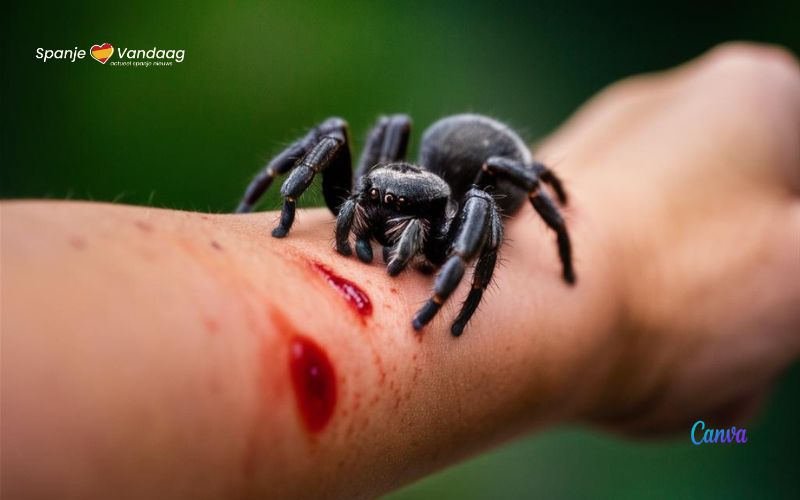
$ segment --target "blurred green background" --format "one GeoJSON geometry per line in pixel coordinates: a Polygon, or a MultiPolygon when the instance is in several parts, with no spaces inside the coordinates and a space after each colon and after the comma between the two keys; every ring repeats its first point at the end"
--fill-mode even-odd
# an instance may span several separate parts
{"type": "MultiPolygon", "coordinates": [[[[282,146],[325,117],[337,114],[350,120],[357,149],[369,125],[379,113],[405,112],[414,116],[417,133],[438,116],[470,110],[497,116],[519,129],[527,139],[535,139],[556,127],[583,101],[609,83],[628,75],[670,67],[695,56],[722,40],[746,39],[776,42],[800,52],[800,3],[677,2],[616,4],[613,9],[596,3],[534,2],[525,3],[411,2],[262,2],[197,2],[171,6],[152,1],[139,3],[107,2],[80,7],[30,3],[2,6],[3,107],[0,196],[89,199],[218,212],[231,211],[252,175],[282,146]],[[35,60],[35,48],[85,48],[104,41],[121,47],[186,49],[185,62],[170,68],[105,67],[90,59],[74,62],[35,60]]],[[[761,418],[750,427],[750,442],[743,446],[694,447],[689,443],[688,432],[669,442],[634,443],[580,429],[558,429],[516,443],[425,480],[395,494],[394,498],[574,497],[653,498],[698,497],[737,498],[800,498],[800,406],[796,398],[800,384],[800,367],[795,367],[779,386],[761,418]]],[[[261,207],[277,208],[276,185],[261,207]]],[[[308,197],[306,203],[321,203],[318,195],[308,197]]]]}

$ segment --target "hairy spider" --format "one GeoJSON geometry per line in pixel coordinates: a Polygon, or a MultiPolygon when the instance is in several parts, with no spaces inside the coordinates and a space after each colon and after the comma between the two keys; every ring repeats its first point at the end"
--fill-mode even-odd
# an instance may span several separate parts
{"type": "Polygon", "coordinates": [[[453,336],[459,336],[474,313],[492,276],[503,237],[501,213],[514,214],[526,197],[548,226],[555,232],[564,280],[571,284],[575,282],[570,241],[565,223],[556,205],[540,183],[546,183],[562,205],[566,204],[567,196],[558,177],[547,167],[535,161],[519,136],[507,126],[493,119],[475,114],[463,114],[440,119],[424,132],[417,166],[404,162],[412,124],[406,115],[381,117],[369,134],[353,180],[347,122],[339,118],[327,119],[270,161],[248,187],[237,212],[249,212],[277,175],[292,171],[280,189],[283,200],[280,221],[271,234],[278,239],[287,235],[294,221],[297,198],[308,188],[316,174],[322,172],[323,193],[327,205],[337,217],[335,233],[336,249],[340,254],[351,255],[350,234],[354,234],[356,255],[366,264],[373,260],[371,239],[383,246],[383,257],[390,275],[395,276],[409,265],[427,273],[440,269],[435,281],[433,295],[416,313],[411,325],[418,331],[429,323],[460,282],[467,266],[476,259],[472,287],[451,329],[453,336]]]}

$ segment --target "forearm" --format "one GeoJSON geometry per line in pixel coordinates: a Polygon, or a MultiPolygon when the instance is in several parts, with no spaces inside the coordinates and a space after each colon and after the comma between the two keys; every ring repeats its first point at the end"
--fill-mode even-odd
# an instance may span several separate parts
{"type": "Polygon", "coordinates": [[[391,279],[379,263],[368,266],[333,252],[330,215],[321,210],[303,212],[290,238],[271,239],[268,229],[275,215],[220,216],[84,203],[14,203],[3,206],[3,431],[6,492],[59,493],[63,496],[226,496],[258,493],[349,496],[379,493],[427,473],[488,445],[537,426],[582,416],[606,366],[601,345],[616,321],[619,299],[592,220],[580,201],[570,215],[580,282],[575,288],[562,284],[551,236],[535,217],[524,212],[510,224],[495,287],[461,338],[450,337],[448,326],[468,285],[463,285],[429,328],[416,335],[409,324],[414,311],[430,294],[431,279],[413,271],[391,279]],[[302,338],[315,343],[329,360],[332,373],[321,390],[302,389],[309,370],[292,372],[292,353],[302,338]],[[370,300],[372,312],[357,309],[330,283],[321,266],[359,286],[370,300]]]}
{"type": "Polygon", "coordinates": [[[793,57],[773,48],[729,44],[677,70],[615,84],[592,101],[536,152],[565,179],[571,199],[566,212],[579,282],[574,288],[562,283],[552,235],[527,205],[505,223],[506,239],[493,286],[461,338],[453,339],[448,331],[469,278],[421,335],[411,330],[411,316],[429,296],[432,279],[410,270],[391,280],[380,262],[369,266],[333,252],[333,218],[324,210],[302,212],[289,237],[279,241],[268,236],[276,215],[217,216],[84,203],[15,203],[2,206],[3,494],[16,497],[184,497],[364,495],[386,491],[514,434],[555,422],[584,420],[636,432],[686,431],[695,419],[738,424],[799,351],[797,238],[800,218],[797,201],[800,75],[793,57]],[[328,281],[320,265],[351,281],[368,295],[373,309],[362,316],[328,281]],[[291,362],[303,339],[318,345],[331,366],[316,363],[324,382],[307,383],[313,367],[291,362]]]}

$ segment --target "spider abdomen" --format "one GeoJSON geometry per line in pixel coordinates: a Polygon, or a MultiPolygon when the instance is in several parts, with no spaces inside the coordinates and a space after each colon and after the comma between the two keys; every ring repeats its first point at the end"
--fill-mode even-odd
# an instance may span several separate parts
{"type": "MultiPolygon", "coordinates": [[[[419,164],[443,178],[451,188],[453,199],[460,200],[469,189],[486,160],[494,156],[507,158],[529,164],[532,158],[527,146],[515,132],[505,125],[491,118],[475,114],[461,114],[444,118],[431,125],[423,135],[420,151],[419,164]]],[[[525,198],[525,194],[505,179],[500,179],[493,183],[493,195],[497,195],[497,204],[507,213],[512,213],[525,198]]]]}

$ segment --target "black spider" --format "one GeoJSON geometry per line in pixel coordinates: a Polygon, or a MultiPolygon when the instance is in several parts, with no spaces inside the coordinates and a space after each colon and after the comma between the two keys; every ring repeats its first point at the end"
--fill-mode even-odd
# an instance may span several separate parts
{"type": "Polygon", "coordinates": [[[434,287],[434,294],[417,313],[412,322],[415,331],[429,323],[460,282],[469,263],[477,258],[471,290],[452,326],[451,333],[458,337],[474,313],[492,276],[503,236],[501,213],[513,214],[527,197],[548,226],[555,231],[565,282],[575,283],[570,241],[565,223],[556,205],[539,183],[548,184],[562,205],[568,199],[560,181],[551,170],[534,160],[525,144],[514,131],[496,120],[475,114],[462,114],[441,119],[428,128],[423,136],[418,166],[404,162],[410,134],[410,119],[404,115],[382,117],[370,132],[356,171],[355,186],[352,190],[352,169],[347,123],[339,118],[329,118],[274,158],[249,186],[236,212],[249,212],[277,175],[292,171],[281,187],[283,203],[280,222],[271,235],[280,238],[286,236],[294,222],[296,199],[308,188],[316,174],[322,172],[323,193],[327,205],[337,217],[335,235],[337,252],[351,256],[350,233],[354,233],[356,254],[361,261],[369,263],[374,258],[370,241],[375,240],[383,246],[383,255],[390,275],[395,276],[409,265],[428,273],[440,268],[434,287]]]}

